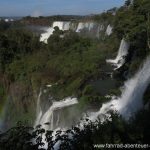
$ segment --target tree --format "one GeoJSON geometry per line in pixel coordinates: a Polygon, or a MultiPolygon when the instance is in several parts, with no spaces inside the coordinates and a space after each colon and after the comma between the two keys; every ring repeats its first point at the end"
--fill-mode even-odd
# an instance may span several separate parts
{"type": "Polygon", "coordinates": [[[131,2],[131,0],[126,0],[125,2],[125,6],[128,6],[126,7],[130,6],[131,2]]]}

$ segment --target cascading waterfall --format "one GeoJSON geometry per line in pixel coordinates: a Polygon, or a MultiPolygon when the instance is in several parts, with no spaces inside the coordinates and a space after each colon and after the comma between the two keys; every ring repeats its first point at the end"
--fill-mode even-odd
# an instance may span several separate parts
{"type": "MultiPolygon", "coordinates": [[[[42,90],[41,88],[37,99],[37,108],[36,110],[37,112],[35,124],[35,128],[38,125],[42,125],[42,129],[43,128],[46,130],[51,130],[55,131],[53,133],[53,139],[55,139],[56,130],[59,128],[61,128],[60,123],[60,116],[61,115],[57,114],[57,118],[54,118],[54,116],[55,112],[59,110],[63,110],[64,108],[69,107],[78,103],[77,98],[73,98],[69,97],[65,99],[64,99],[61,101],[56,101],[52,103],[52,104],[44,114],[42,111],[41,104],[40,104],[41,102],[42,90]]],[[[42,137],[42,142],[45,144],[44,147],[39,147],[39,149],[43,148],[47,149],[48,147],[48,143],[47,145],[45,134],[43,134],[42,137]]],[[[59,148],[60,142],[61,141],[57,141],[54,146],[54,149],[57,150],[59,148]]],[[[45,87],[49,88],[53,86],[52,85],[48,85],[45,87]]],[[[34,140],[33,142],[35,142],[34,140]]]]}
{"type": "Polygon", "coordinates": [[[121,97],[120,97],[116,99],[112,99],[110,102],[103,104],[100,110],[100,111],[91,114],[89,118],[92,120],[94,120],[99,116],[107,115],[107,116],[111,115],[109,113],[110,110],[116,110],[127,120],[139,110],[143,107],[143,100],[142,100],[144,92],[150,83],[150,55],[146,60],[141,69],[136,73],[134,77],[125,82],[121,97]]]}
{"type": "Polygon", "coordinates": [[[99,25],[96,32],[96,37],[99,38],[100,38],[100,32],[104,30],[104,26],[103,25],[99,25]]]}
{"type": "Polygon", "coordinates": [[[70,26],[70,22],[57,21],[53,23],[53,29],[55,27],[59,27],[59,29],[65,31],[65,30],[69,30],[70,26]]]}
{"type": "MultiPolygon", "coordinates": [[[[52,105],[42,117],[40,121],[40,124],[43,124],[50,121],[50,125],[49,129],[52,129],[50,130],[54,129],[54,123],[53,119],[54,121],[53,114],[56,110],[57,110],[67,107],[71,106],[72,105],[77,104],[78,102],[76,98],[67,98],[59,102],[53,102],[53,103],[52,105]]],[[[57,119],[57,125],[59,121],[57,119]]],[[[58,117],[59,119],[59,116],[58,117]]]]}
{"type": "Polygon", "coordinates": [[[129,42],[128,44],[124,38],[121,40],[121,42],[118,52],[117,57],[114,59],[110,59],[106,60],[106,62],[111,63],[116,67],[115,70],[121,67],[125,62],[125,58],[123,57],[127,56],[130,45],[129,42]]]}
{"type": "Polygon", "coordinates": [[[53,34],[54,28],[53,27],[49,27],[45,32],[46,33],[41,34],[40,41],[41,42],[43,42],[47,44],[47,41],[49,37],[53,34]]]}
{"type": "MultiPolygon", "coordinates": [[[[100,32],[104,30],[104,26],[101,24],[100,26],[98,23],[90,22],[79,22],[78,24],[76,23],[64,21],[55,21],[52,26],[45,30],[45,33],[42,33],[40,39],[40,41],[46,43],[47,45],[47,41],[49,37],[53,34],[54,28],[54,27],[58,26],[56,27],[59,27],[60,30],[67,31],[71,29],[72,30],[78,33],[79,33],[83,30],[85,29],[85,31],[89,33],[92,33],[97,36],[96,37],[100,38],[99,37],[100,32]]],[[[107,35],[110,35],[112,32],[112,28],[109,24],[106,31],[107,35]]]]}
{"type": "Polygon", "coordinates": [[[77,27],[76,32],[80,32],[84,29],[85,29],[90,32],[95,26],[96,24],[93,22],[84,22],[86,23],[80,22],[77,27]]]}
{"type": "Polygon", "coordinates": [[[91,31],[94,27],[95,24],[92,22],[90,23],[88,29],[89,27],[89,31],[91,31]]]}
{"type": "Polygon", "coordinates": [[[57,27],[61,30],[63,30],[63,22],[57,21],[53,23],[53,28],[56,27],[57,27]]]}
{"type": "Polygon", "coordinates": [[[41,88],[37,99],[37,103],[36,114],[36,118],[35,125],[38,125],[39,122],[41,117],[42,117],[42,110],[40,104],[41,94],[42,96],[42,91],[41,88]]]}
{"type": "Polygon", "coordinates": [[[110,36],[112,33],[113,27],[109,24],[107,27],[106,31],[106,35],[110,36]]]}
{"type": "MultiPolygon", "coordinates": [[[[42,115],[42,111],[40,105],[40,100],[41,92],[40,92],[37,102],[37,114],[38,114],[35,122],[35,126],[40,124],[43,125],[44,125],[44,124],[49,122],[50,124],[49,126],[45,126],[44,128],[52,130],[55,128],[54,123],[54,113],[55,111],[63,109],[63,108],[71,106],[77,104],[78,102],[76,98],[71,98],[69,97],[61,101],[57,101],[52,103],[52,104],[47,111],[43,114],[42,115]]],[[[56,123],[58,126],[59,122],[59,117],[60,117],[58,114],[56,123]]]]}
{"type": "Polygon", "coordinates": [[[70,29],[70,22],[64,22],[63,26],[63,30],[66,31],[70,29]]]}
{"type": "Polygon", "coordinates": [[[76,32],[80,32],[83,28],[84,30],[85,25],[84,27],[84,23],[80,22],[78,25],[78,28],[77,26],[76,32]]]}
{"type": "Polygon", "coordinates": [[[46,33],[41,34],[40,41],[46,43],[47,45],[47,41],[49,37],[53,34],[54,28],[54,27],[58,26],[56,27],[59,27],[59,29],[65,31],[65,30],[69,30],[70,26],[70,22],[67,22],[57,21],[53,23],[52,27],[50,27],[44,32],[46,33]]]}
{"type": "MultiPolygon", "coordinates": [[[[143,107],[143,100],[142,102],[143,95],[150,82],[150,57],[148,57],[143,65],[135,75],[134,77],[125,82],[124,87],[122,90],[122,94],[120,97],[116,98],[114,96],[110,102],[103,104],[101,108],[98,112],[92,113],[89,115],[89,119],[93,121],[95,121],[99,116],[102,122],[105,120],[105,116],[109,117],[110,115],[110,110],[117,111],[127,120],[139,110],[143,107]]],[[[67,98],[61,101],[53,102],[52,104],[46,112],[42,114],[42,111],[40,106],[41,89],[40,91],[37,102],[37,117],[35,125],[39,124],[43,125],[48,122],[50,122],[50,125],[46,125],[42,127],[47,130],[51,130],[56,129],[54,125],[54,115],[55,111],[60,110],[66,107],[69,107],[78,103],[77,99],[75,98],[67,98]]],[[[55,124],[59,125],[60,116],[58,115],[56,119],[56,123],[55,124]]],[[[59,144],[55,144],[56,147],[59,147],[59,144]]],[[[43,142],[45,139],[44,134],[43,138],[43,142]]],[[[48,85],[49,88],[52,85],[48,85]]],[[[82,123],[81,126],[82,128],[82,123]]]]}

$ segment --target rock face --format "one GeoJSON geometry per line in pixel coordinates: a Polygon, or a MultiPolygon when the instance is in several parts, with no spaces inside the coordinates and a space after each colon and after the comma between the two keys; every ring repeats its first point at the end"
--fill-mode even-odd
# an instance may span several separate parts
{"type": "Polygon", "coordinates": [[[72,30],[78,33],[80,33],[84,32],[84,34],[86,34],[97,37],[98,39],[100,36],[102,31],[106,33],[105,34],[106,36],[110,36],[112,33],[112,29],[111,25],[108,25],[106,29],[106,30],[105,32],[105,28],[103,24],[101,24],[94,22],[82,22],[76,23],[72,22],[60,21],[57,21],[53,22],[52,26],[46,29],[44,34],[43,32],[41,35],[40,41],[46,43],[47,43],[47,39],[53,34],[54,28],[55,27],[59,27],[60,30],[65,31],[72,30]]]}

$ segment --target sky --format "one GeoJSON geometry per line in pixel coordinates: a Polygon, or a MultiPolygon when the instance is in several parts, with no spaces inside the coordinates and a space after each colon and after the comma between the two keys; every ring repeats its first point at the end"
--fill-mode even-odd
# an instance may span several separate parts
{"type": "Polygon", "coordinates": [[[38,16],[59,15],[57,14],[64,15],[83,15],[100,13],[111,8],[116,7],[123,5],[125,0],[0,0],[0,16],[28,16],[28,15],[37,17],[38,16]]]}

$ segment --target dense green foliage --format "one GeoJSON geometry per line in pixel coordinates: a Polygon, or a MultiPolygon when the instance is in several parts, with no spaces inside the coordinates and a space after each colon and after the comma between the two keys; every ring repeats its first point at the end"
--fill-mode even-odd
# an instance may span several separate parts
{"type": "Polygon", "coordinates": [[[0,33],[0,61],[1,71],[5,70],[5,66],[11,63],[15,60],[17,60],[21,58],[26,55],[31,53],[38,48],[39,48],[39,45],[38,38],[34,36],[28,31],[13,29],[12,31],[11,29],[0,33]]]}
{"type": "MultiPolygon", "coordinates": [[[[1,51],[1,64],[3,68],[7,65],[4,72],[8,75],[12,81],[21,81],[30,80],[34,82],[39,82],[38,79],[40,79],[43,84],[47,84],[56,82],[60,83],[60,87],[66,91],[61,93],[66,93],[68,95],[73,95],[75,91],[80,88],[81,85],[84,84],[87,79],[92,78],[96,78],[101,75],[102,70],[101,66],[105,65],[106,54],[109,49],[115,50],[118,46],[118,42],[116,39],[116,46],[115,44],[111,46],[110,43],[112,39],[109,39],[105,41],[98,41],[83,37],[81,37],[75,33],[71,32],[67,33],[63,39],[59,37],[62,32],[56,30],[53,36],[50,37],[48,41],[48,46],[41,43],[37,42],[37,38],[33,36],[33,37],[28,33],[16,31],[7,31],[7,38],[2,38],[1,51]],[[45,75],[45,78],[41,77],[45,75]],[[38,78],[36,81],[36,77],[38,78]]],[[[34,83],[32,84],[38,84],[34,83]]]]}
{"type": "MultiPolygon", "coordinates": [[[[35,114],[35,98],[39,91],[40,87],[44,86],[48,84],[56,84],[50,89],[50,94],[57,100],[63,99],[65,97],[72,96],[76,96],[81,98],[81,104],[80,108],[84,109],[86,104],[95,103],[96,99],[100,103],[104,102],[106,99],[101,96],[101,94],[94,92],[94,89],[91,93],[88,89],[91,80],[96,80],[105,77],[105,72],[110,70],[105,68],[106,63],[105,61],[106,57],[111,57],[112,54],[108,55],[108,52],[114,52],[118,47],[118,41],[115,35],[109,38],[105,38],[105,40],[92,39],[85,37],[80,36],[76,33],[69,31],[64,33],[57,28],[56,27],[54,33],[48,40],[48,44],[40,43],[39,38],[35,34],[23,29],[18,29],[10,28],[0,32],[1,42],[0,48],[1,66],[1,74],[4,74],[1,77],[1,84],[4,85],[7,97],[4,96],[6,95],[2,95],[5,99],[9,99],[10,103],[7,109],[11,111],[6,113],[10,114],[9,115],[5,122],[10,122],[11,119],[13,125],[17,121],[26,119],[31,121],[31,125],[35,114]],[[16,105],[16,110],[11,109],[16,105]],[[64,38],[59,37],[64,34],[64,38]],[[112,39],[114,44],[111,45],[112,39]],[[19,112],[20,116],[17,115],[19,112]]],[[[2,102],[2,108],[5,103],[2,102]]]]}
{"type": "Polygon", "coordinates": [[[131,64],[130,71],[131,73],[135,72],[138,68],[139,65],[143,59],[144,58],[149,54],[149,41],[150,33],[149,35],[150,29],[150,21],[149,23],[150,15],[149,17],[150,11],[150,4],[149,0],[134,0],[131,4],[131,2],[132,1],[128,0],[125,6],[120,8],[116,13],[116,15],[114,21],[114,31],[120,39],[123,37],[127,39],[130,43],[130,50],[129,57],[128,59],[130,60],[127,65],[131,64]]]}

